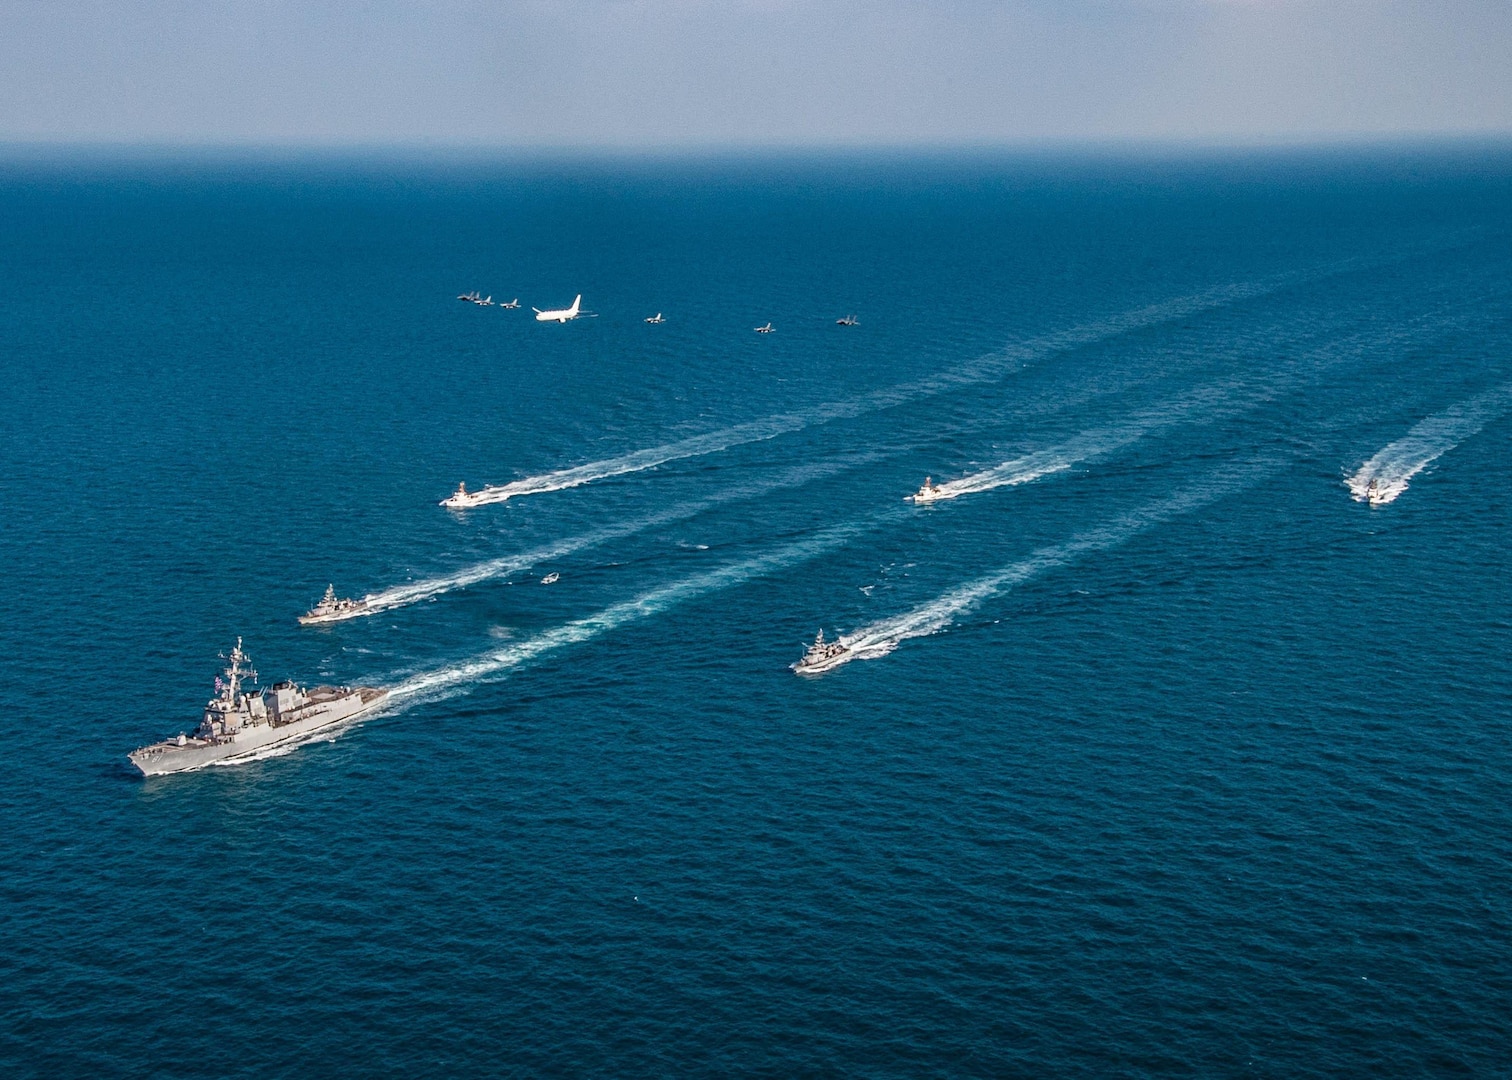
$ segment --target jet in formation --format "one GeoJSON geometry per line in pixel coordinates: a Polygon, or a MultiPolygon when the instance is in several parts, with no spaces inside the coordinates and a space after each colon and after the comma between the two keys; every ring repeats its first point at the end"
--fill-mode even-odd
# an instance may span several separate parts
{"type": "Polygon", "coordinates": [[[581,312],[580,307],[582,298],[580,293],[575,299],[571,307],[563,309],[543,310],[534,308],[536,321],[545,322],[554,322],[563,323],[580,317],[586,313],[581,312]]]}

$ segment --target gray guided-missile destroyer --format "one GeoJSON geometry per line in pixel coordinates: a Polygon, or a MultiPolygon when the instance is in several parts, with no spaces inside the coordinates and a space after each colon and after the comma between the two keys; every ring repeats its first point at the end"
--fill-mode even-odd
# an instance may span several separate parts
{"type": "Polygon", "coordinates": [[[128,758],[145,775],[159,775],[248,760],[272,748],[295,744],[331,726],[378,706],[389,694],[385,689],[323,686],[304,690],[285,680],[256,693],[245,691],[243,684],[258,679],[239,638],[228,657],[224,677],[216,679],[217,696],[208,702],[203,719],[193,735],[185,734],[133,751],[128,758]]]}

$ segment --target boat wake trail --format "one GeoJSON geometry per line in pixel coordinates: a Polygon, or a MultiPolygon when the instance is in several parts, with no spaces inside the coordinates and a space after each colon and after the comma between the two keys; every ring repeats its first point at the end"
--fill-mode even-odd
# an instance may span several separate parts
{"type": "Polygon", "coordinates": [[[813,481],[877,460],[880,454],[865,453],[815,465],[795,467],[766,481],[735,487],[700,500],[675,506],[652,515],[571,537],[536,549],[499,557],[467,567],[450,574],[392,587],[365,597],[362,605],[342,617],[357,618],[392,610],[486,581],[498,579],[526,569],[650,529],[691,518],[710,509],[732,502],[760,497],[776,491],[795,489],[813,481]]]}
{"type": "Polygon", "coordinates": [[[1047,357],[1150,326],[1182,318],[1269,293],[1308,276],[1291,274],[1266,281],[1226,286],[1156,304],[1082,326],[1035,338],[988,354],[935,375],[866,393],[854,398],[772,416],[671,443],[481,489],[468,497],[468,507],[503,502],[515,497],[557,491],[624,474],[638,472],[671,461],[709,454],[841,419],[847,419],[972,385],[993,381],[1047,357]]]}
{"type": "MultiPolygon", "coordinates": [[[[989,469],[935,486],[928,502],[940,501],[1008,485],[1027,483],[1124,449],[1157,432],[1196,417],[1207,423],[1240,413],[1298,389],[1320,371],[1391,348],[1401,349],[1413,342],[1430,339],[1467,322],[1462,312],[1452,310],[1386,331],[1363,333],[1327,344],[1313,352],[1307,363],[1252,381],[1243,376],[1189,391],[1166,403],[1137,411],[1124,420],[1082,433],[1063,444],[1007,461],[989,469]]],[[[1475,428],[1455,437],[1461,440],[1507,406],[1490,401],[1497,394],[1508,397],[1506,387],[1475,400],[1483,403],[1472,409],[1466,404],[1467,414],[1482,415],[1475,428]]],[[[1410,436],[1377,457],[1408,443],[1410,436]]],[[[1361,481],[1361,491],[1369,486],[1370,476],[1361,481]]]]}
{"type": "Polygon", "coordinates": [[[1084,432],[1057,446],[1015,458],[983,471],[936,485],[929,501],[934,502],[987,491],[1000,487],[1028,483],[1123,449],[1166,427],[1176,425],[1196,413],[1211,420],[1254,403],[1247,400],[1237,405],[1229,400],[1233,390],[1243,384],[1230,382],[1189,392],[1171,402],[1137,412],[1124,421],[1084,432]]]}
{"type": "Polygon", "coordinates": [[[798,564],[838,548],[878,521],[876,514],[866,520],[830,528],[770,552],[680,580],[553,629],[528,640],[493,651],[463,663],[413,675],[395,686],[390,693],[391,701],[435,700],[459,694],[475,683],[491,680],[563,647],[584,643],[623,625],[660,614],[680,604],[798,564]]]}
{"type": "Polygon", "coordinates": [[[1276,468],[1275,461],[1261,460],[1232,467],[1206,483],[1122,516],[1111,522],[1059,544],[1042,547],[1021,560],[953,590],[910,611],[877,622],[837,639],[843,650],[829,668],[854,659],[873,659],[889,654],[907,639],[931,635],[945,628],[980,603],[1046,571],[1067,564],[1088,553],[1115,547],[1149,528],[1251,485],[1276,468]]]}
{"type": "Polygon", "coordinates": [[[1512,405],[1512,383],[1508,383],[1456,404],[1414,426],[1405,437],[1385,447],[1344,481],[1354,500],[1377,506],[1395,501],[1407,488],[1411,479],[1439,457],[1480,431],[1485,424],[1497,418],[1512,405]]]}

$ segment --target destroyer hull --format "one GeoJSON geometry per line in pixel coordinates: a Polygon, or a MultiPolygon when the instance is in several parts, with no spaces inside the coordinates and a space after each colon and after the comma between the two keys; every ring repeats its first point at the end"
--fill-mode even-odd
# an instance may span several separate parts
{"type": "Polygon", "coordinates": [[[290,722],[276,725],[260,724],[242,728],[233,735],[212,741],[189,737],[182,747],[172,740],[139,749],[128,756],[131,762],[145,777],[195,770],[208,766],[236,764],[250,760],[274,748],[299,743],[334,725],[375,708],[387,698],[389,691],[360,688],[343,697],[319,705],[311,714],[290,722]]]}

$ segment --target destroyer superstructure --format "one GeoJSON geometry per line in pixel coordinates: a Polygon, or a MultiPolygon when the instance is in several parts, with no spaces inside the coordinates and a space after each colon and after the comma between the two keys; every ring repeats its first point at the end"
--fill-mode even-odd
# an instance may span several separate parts
{"type": "Polygon", "coordinates": [[[207,703],[203,719],[193,735],[185,734],[133,751],[128,758],[145,775],[159,775],[248,760],[273,748],[295,744],[327,728],[379,705],[388,695],[387,689],[325,686],[304,690],[289,681],[278,682],[259,693],[247,692],[243,683],[255,683],[258,677],[239,639],[229,655],[223,676],[216,679],[217,696],[207,703]]]}

